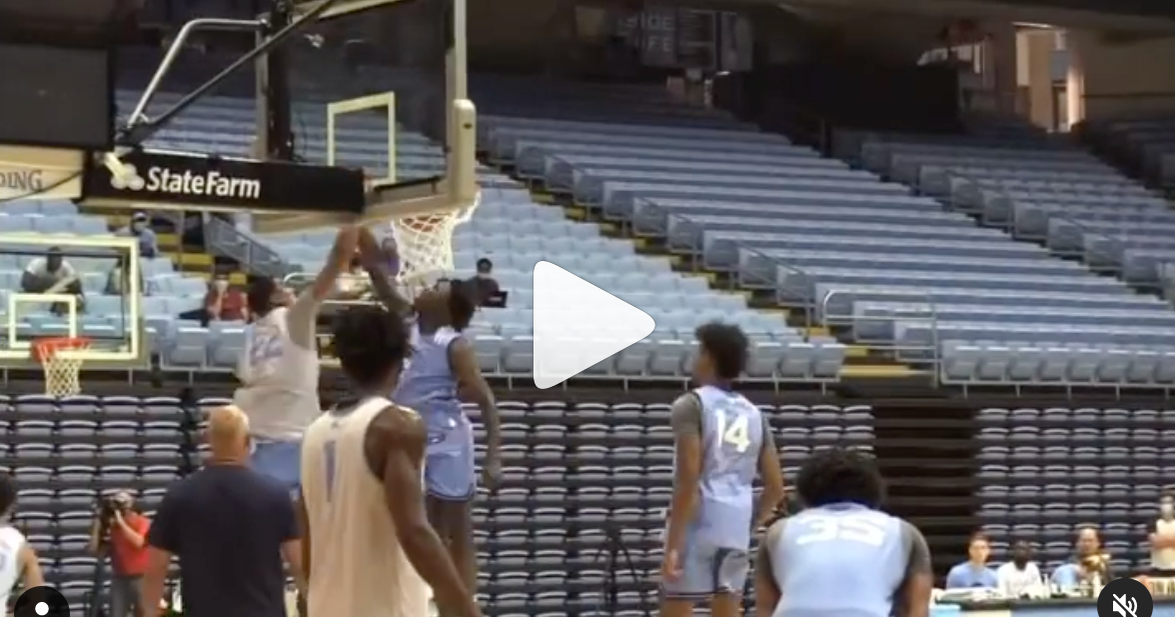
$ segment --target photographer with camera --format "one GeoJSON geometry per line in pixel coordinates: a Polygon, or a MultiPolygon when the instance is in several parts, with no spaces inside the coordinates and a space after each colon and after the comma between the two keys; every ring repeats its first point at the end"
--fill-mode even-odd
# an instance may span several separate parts
{"type": "Polygon", "coordinates": [[[128,617],[133,609],[133,617],[146,617],[147,613],[140,602],[142,577],[147,567],[148,553],[146,542],[150,521],[135,509],[133,497],[126,491],[119,492],[100,501],[94,522],[91,528],[90,551],[101,556],[109,548],[113,574],[111,581],[109,603],[109,617],[128,617]]]}

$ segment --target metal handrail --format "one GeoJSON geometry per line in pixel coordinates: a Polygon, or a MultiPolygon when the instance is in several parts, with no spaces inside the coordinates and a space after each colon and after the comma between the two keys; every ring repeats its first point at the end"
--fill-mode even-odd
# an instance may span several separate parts
{"type": "MultiPolygon", "coordinates": [[[[908,347],[898,344],[896,338],[887,346],[882,346],[882,341],[864,340],[858,342],[875,349],[888,349],[894,352],[895,360],[904,361],[901,356],[903,351],[930,351],[929,360],[933,368],[935,387],[940,383],[941,350],[939,330],[939,314],[936,301],[926,292],[913,291],[900,293],[920,299],[918,303],[910,303],[913,307],[924,306],[930,310],[928,318],[894,316],[890,317],[865,317],[865,319],[894,322],[895,326],[899,321],[929,321],[931,336],[929,349],[921,346],[908,347]]],[[[821,298],[819,315],[825,324],[831,324],[839,321],[854,324],[858,316],[854,313],[830,316],[828,308],[833,297],[854,293],[851,289],[832,289],[821,298]]],[[[877,302],[890,302],[887,300],[880,300],[877,302]]]]}
{"type": "MultiPolygon", "coordinates": [[[[704,232],[702,225],[693,222],[689,217],[670,210],[658,204],[651,198],[639,197],[638,200],[644,205],[664,214],[666,225],[658,227],[646,219],[638,220],[635,216],[632,220],[632,229],[635,235],[646,234],[654,237],[659,234],[668,239],[668,221],[674,219],[696,225],[704,232]]],[[[751,252],[773,263],[777,268],[783,268],[800,276],[806,288],[813,288],[814,279],[809,272],[797,266],[787,263],[779,258],[736,241],[735,245],[738,249],[751,252]]],[[[773,290],[777,304],[787,306],[787,291],[779,288],[775,277],[765,277],[749,276],[747,272],[736,266],[734,272],[740,287],[749,281],[766,283],[773,290]]],[[[802,304],[804,315],[804,339],[808,340],[810,328],[817,324],[813,321],[814,298],[810,297],[796,297],[802,304]]],[[[697,266],[699,258],[705,254],[700,232],[693,245],[688,248],[691,267],[697,266]]]]}
{"type": "Polygon", "coordinates": [[[205,249],[209,253],[234,259],[252,274],[273,277],[284,277],[297,268],[285,261],[279,253],[239,230],[234,225],[215,216],[208,216],[204,222],[205,249]]]}

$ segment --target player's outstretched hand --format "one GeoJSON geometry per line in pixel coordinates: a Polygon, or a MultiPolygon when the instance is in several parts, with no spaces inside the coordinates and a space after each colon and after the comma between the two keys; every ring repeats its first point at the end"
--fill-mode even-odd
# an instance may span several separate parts
{"type": "Polygon", "coordinates": [[[366,227],[359,227],[358,236],[358,247],[360,258],[360,263],[366,270],[370,271],[374,265],[378,265],[381,258],[381,248],[372,231],[366,227]]]}
{"type": "MultiPolygon", "coordinates": [[[[348,265],[358,250],[360,238],[361,226],[351,224],[341,225],[338,231],[332,253],[332,260],[340,264],[348,265]]],[[[347,270],[344,266],[343,271],[347,270]]]]}

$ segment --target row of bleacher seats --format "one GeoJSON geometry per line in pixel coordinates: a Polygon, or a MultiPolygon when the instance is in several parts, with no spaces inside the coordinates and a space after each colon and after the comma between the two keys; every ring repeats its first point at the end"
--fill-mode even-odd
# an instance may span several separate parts
{"type": "MultiPolygon", "coordinates": [[[[549,260],[566,267],[651,313],[659,327],[650,339],[623,354],[600,363],[593,372],[631,377],[682,376],[694,327],[706,321],[719,318],[738,322],[759,341],[751,376],[763,379],[806,380],[835,380],[844,357],[844,347],[832,339],[820,336],[808,341],[778,318],[749,310],[741,298],[711,291],[702,279],[687,278],[672,271],[667,260],[636,255],[631,242],[603,237],[596,225],[564,221],[559,210],[534,205],[525,191],[510,188],[510,181],[485,173],[483,202],[471,223],[459,229],[453,241],[460,275],[470,273],[477,257],[488,256],[496,263],[495,276],[510,295],[510,309],[482,311],[479,325],[472,331],[485,371],[519,375],[531,370],[530,274],[536,261],[549,260]]],[[[250,106],[226,96],[201,102],[197,113],[183,116],[157,137],[161,144],[179,148],[228,152],[247,146],[240,136],[252,129],[250,106]]],[[[190,322],[155,328],[167,342],[160,350],[166,366],[185,369],[230,367],[243,339],[237,328],[202,328],[190,322]]],[[[384,144],[377,118],[357,118],[341,136],[340,147],[372,168],[380,166],[384,144]]],[[[268,237],[267,242],[289,261],[313,272],[323,261],[323,232],[268,237]]],[[[442,164],[439,149],[407,131],[397,131],[397,165],[417,164],[434,172],[442,164]]],[[[754,139],[768,147],[786,143],[782,138],[746,131],[744,126],[726,120],[727,129],[687,129],[700,137],[754,139]]],[[[301,142],[311,160],[324,158],[321,113],[306,114],[308,139],[301,142]]],[[[674,104],[637,105],[628,100],[625,109],[644,108],[691,122],[710,122],[692,111],[674,104]]],[[[629,124],[629,131],[674,134],[674,126],[648,127],[629,124]]],[[[604,108],[593,107],[596,114],[617,110],[604,94],[604,108]]],[[[819,160],[808,150],[807,159],[819,160]]]]}
{"type": "Polygon", "coordinates": [[[996,554],[1004,558],[1012,541],[1022,539],[1036,543],[1041,557],[1054,567],[1067,558],[1077,529],[1093,524],[1100,529],[1107,549],[1123,572],[1149,563],[1148,524],[1157,519],[1159,497],[1175,488],[1169,481],[1175,471],[1175,450],[1164,445],[1175,433],[1175,410],[1140,410],[1056,407],[1052,408],[990,408],[977,410],[979,452],[976,491],[983,531],[991,537],[996,554]]]}
{"type": "MultiPolygon", "coordinates": [[[[850,308],[853,317],[874,317],[888,323],[897,339],[927,339],[926,315],[935,314],[934,329],[943,359],[940,374],[944,381],[954,383],[1036,383],[1145,386],[1166,386],[1175,380],[1175,365],[1168,357],[1173,345],[1167,338],[1175,313],[1156,297],[1137,295],[1119,281],[1091,276],[1090,271],[1119,273],[1129,283],[1154,284],[1158,279],[1159,264],[1166,260],[1161,230],[1175,221],[1165,200],[1089,154],[1066,146],[1063,139],[1044,136],[1003,123],[1002,130],[984,131],[992,125],[981,125],[969,136],[874,135],[863,137],[858,160],[867,168],[942,201],[950,215],[968,214],[983,224],[972,233],[1010,232],[1013,238],[1045,244],[1016,244],[1014,251],[1037,260],[1049,255],[1080,258],[1084,265],[1062,261],[1069,272],[1056,271],[1054,283],[1027,288],[1026,294],[1048,294],[1033,300],[1038,309],[1031,315],[1021,310],[1023,300],[993,298],[983,303],[939,296],[939,288],[948,287],[937,278],[925,284],[929,298],[886,298],[884,307],[857,302],[850,308]],[[916,325],[903,323],[917,316],[924,320],[916,325]]],[[[989,271],[1001,273],[1000,281],[981,280],[978,274],[954,286],[985,294],[1020,285],[1031,276],[1023,258],[1020,266],[1001,265],[989,271]]],[[[867,325],[875,335],[886,327],[875,323],[867,325]]]]}
{"type": "MultiPolygon", "coordinates": [[[[541,608],[570,613],[603,610],[603,585],[612,567],[622,585],[620,606],[639,612],[653,606],[660,557],[660,534],[672,490],[672,434],[669,424],[670,404],[571,403],[554,399],[530,404],[506,400],[499,402],[503,433],[503,472],[501,486],[493,495],[480,494],[474,512],[481,571],[481,590],[487,606],[497,614],[541,608]],[[614,536],[628,549],[613,562],[608,551],[614,536]]],[[[83,552],[95,501],[104,492],[133,489],[149,513],[181,471],[176,459],[192,453],[183,429],[193,421],[176,398],[0,396],[0,435],[15,438],[0,454],[0,466],[16,475],[22,504],[15,521],[28,531],[45,564],[49,581],[79,603],[90,590],[94,558],[83,552]]],[[[871,449],[873,414],[869,406],[783,405],[761,407],[768,413],[789,476],[810,449],[835,444],[871,449]]],[[[228,403],[227,398],[200,399],[193,413],[228,403]]]]}

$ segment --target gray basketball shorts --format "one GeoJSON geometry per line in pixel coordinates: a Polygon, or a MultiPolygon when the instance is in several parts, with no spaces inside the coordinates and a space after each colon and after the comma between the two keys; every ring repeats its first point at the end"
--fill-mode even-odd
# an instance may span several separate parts
{"type": "Polygon", "coordinates": [[[679,557],[680,576],[674,581],[661,581],[661,592],[664,599],[698,600],[707,599],[715,595],[725,593],[741,594],[745,587],[749,569],[749,554],[746,550],[700,545],[695,543],[686,547],[679,557]]]}

